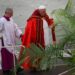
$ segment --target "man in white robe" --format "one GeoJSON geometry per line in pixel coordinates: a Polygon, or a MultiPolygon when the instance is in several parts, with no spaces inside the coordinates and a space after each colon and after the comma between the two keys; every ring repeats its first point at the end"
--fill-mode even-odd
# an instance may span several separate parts
{"type": "MultiPolygon", "coordinates": [[[[11,47],[16,45],[16,37],[20,39],[22,35],[22,33],[20,29],[19,29],[17,25],[13,20],[12,18],[13,14],[13,9],[11,8],[7,8],[5,11],[5,12],[4,16],[0,18],[0,50],[2,58],[2,66],[3,72],[7,72],[6,73],[11,69],[12,69],[14,64],[13,57],[14,51],[14,47],[11,47]],[[12,46],[10,47],[5,47],[7,46],[12,46]],[[3,45],[5,48],[2,48],[3,45]],[[3,41],[3,42],[2,43],[2,41],[3,41]]],[[[9,75],[8,73],[7,75],[9,75]]]]}

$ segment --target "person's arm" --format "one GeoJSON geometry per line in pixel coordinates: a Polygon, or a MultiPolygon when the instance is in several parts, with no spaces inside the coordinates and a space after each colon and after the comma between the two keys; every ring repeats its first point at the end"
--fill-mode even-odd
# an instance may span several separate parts
{"type": "Polygon", "coordinates": [[[22,40],[22,32],[16,23],[14,23],[15,27],[15,33],[17,38],[21,38],[22,40]]]}
{"type": "Polygon", "coordinates": [[[2,36],[3,26],[4,26],[2,21],[0,19],[0,39],[2,36]]]}
{"type": "Polygon", "coordinates": [[[53,45],[56,45],[56,37],[55,30],[55,26],[51,28],[52,37],[53,43],[53,45]]]}
{"type": "Polygon", "coordinates": [[[3,23],[0,19],[0,33],[3,29],[3,23]]]}
{"type": "Polygon", "coordinates": [[[49,23],[48,24],[51,29],[55,27],[53,18],[49,18],[49,23]]]}
{"type": "Polygon", "coordinates": [[[56,40],[55,29],[55,25],[53,19],[50,19],[50,25],[49,25],[51,29],[52,36],[53,44],[54,46],[56,44],[56,40]]]}

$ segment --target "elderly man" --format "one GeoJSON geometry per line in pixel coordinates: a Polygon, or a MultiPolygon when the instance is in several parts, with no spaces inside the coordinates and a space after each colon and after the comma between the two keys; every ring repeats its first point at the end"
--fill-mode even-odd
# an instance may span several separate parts
{"type": "MultiPolygon", "coordinates": [[[[35,43],[36,45],[40,45],[45,48],[45,43],[44,32],[44,28],[43,28],[46,23],[49,27],[53,28],[52,27],[54,26],[53,21],[54,20],[48,17],[50,16],[47,15],[45,6],[41,6],[37,9],[36,9],[27,21],[27,24],[25,30],[24,35],[22,39],[23,39],[22,42],[23,45],[27,47],[29,47],[31,43],[35,43]]],[[[46,29],[46,28],[45,27],[45,29],[46,29]]]]}
{"type": "MultiPolygon", "coordinates": [[[[47,15],[45,6],[41,6],[37,9],[36,9],[27,21],[27,23],[24,34],[22,40],[22,45],[24,45],[26,47],[30,47],[30,44],[33,43],[37,45],[39,47],[40,44],[44,49],[46,45],[46,43],[44,33],[44,26],[45,28],[46,30],[46,27],[43,25],[47,24],[46,25],[52,28],[54,27],[54,26],[53,22],[54,24],[53,19],[49,18],[49,16],[47,15]]],[[[29,62],[27,65],[27,63],[29,60],[29,58],[26,60],[25,61],[22,66],[24,67],[22,68],[28,69],[30,65],[29,66],[29,62]]],[[[21,55],[23,51],[23,49],[21,49],[20,54],[21,55]]],[[[53,37],[53,41],[56,41],[55,37],[54,39],[53,37]]],[[[47,36],[47,38],[48,38],[48,37],[47,36]]],[[[47,40],[47,39],[46,38],[46,40],[47,40]]],[[[49,41],[48,40],[48,42],[49,42],[49,41]]]]}
{"type": "Polygon", "coordinates": [[[7,8],[5,11],[5,12],[4,16],[0,18],[0,35],[1,33],[0,39],[1,43],[0,46],[2,61],[2,68],[5,75],[11,75],[9,74],[10,70],[14,67],[14,62],[13,59],[14,61],[13,55],[14,57],[14,47],[12,46],[15,46],[16,42],[16,37],[20,39],[22,35],[22,33],[20,29],[19,29],[17,25],[13,20],[12,18],[13,14],[13,9],[11,8],[7,8]],[[1,48],[4,47],[6,48],[1,48]]]}

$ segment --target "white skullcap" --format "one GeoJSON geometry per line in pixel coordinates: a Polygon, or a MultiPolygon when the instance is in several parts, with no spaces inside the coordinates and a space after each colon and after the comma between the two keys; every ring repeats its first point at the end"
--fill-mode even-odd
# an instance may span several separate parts
{"type": "Polygon", "coordinates": [[[43,5],[42,5],[37,8],[39,9],[45,9],[47,8],[43,5]]]}

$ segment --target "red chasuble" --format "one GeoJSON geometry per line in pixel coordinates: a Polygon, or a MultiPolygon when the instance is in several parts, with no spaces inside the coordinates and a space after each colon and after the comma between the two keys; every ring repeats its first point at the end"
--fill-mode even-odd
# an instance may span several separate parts
{"type": "MultiPolygon", "coordinates": [[[[48,15],[44,16],[46,17],[41,17],[41,15],[40,15],[38,10],[34,11],[34,12],[31,17],[27,20],[27,24],[25,30],[22,40],[22,45],[24,45],[26,47],[30,47],[30,44],[33,43],[35,43],[38,47],[39,45],[40,44],[44,49],[45,47],[44,35],[43,24],[43,19],[45,19],[47,21],[48,25],[52,25],[53,23],[53,19],[49,19],[48,15]]],[[[31,66],[30,61],[29,55],[27,52],[27,57],[25,59],[24,63],[22,65],[23,68],[27,70],[30,69],[30,64],[31,66]]],[[[23,51],[23,49],[21,49],[20,54],[21,55],[23,51]]],[[[54,33],[53,31],[53,36],[56,37],[54,35],[54,33]]],[[[54,41],[55,39],[55,38],[54,39],[53,37],[54,41]]]]}

